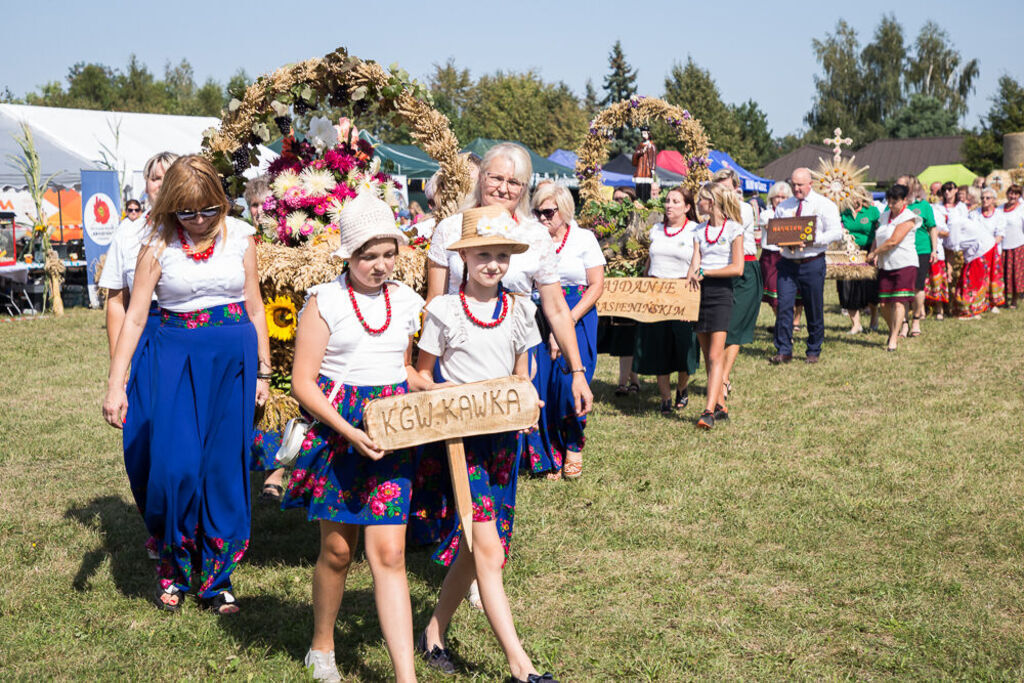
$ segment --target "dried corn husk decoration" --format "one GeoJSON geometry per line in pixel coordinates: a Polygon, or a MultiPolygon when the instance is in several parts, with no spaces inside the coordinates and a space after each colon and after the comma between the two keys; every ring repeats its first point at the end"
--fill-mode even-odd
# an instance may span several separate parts
{"type": "Polygon", "coordinates": [[[48,278],[52,296],[52,303],[54,315],[57,317],[63,316],[64,310],[61,291],[64,280],[64,275],[66,268],[63,262],[54,250],[47,250],[44,268],[48,278]]]}

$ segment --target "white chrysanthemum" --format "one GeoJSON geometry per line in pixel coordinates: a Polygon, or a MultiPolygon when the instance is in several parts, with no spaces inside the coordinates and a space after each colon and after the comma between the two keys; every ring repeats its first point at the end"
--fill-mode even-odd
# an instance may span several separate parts
{"type": "Polygon", "coordinates": [[[476,227],[478,236],[498,236],[510,239],[514,239],[514,235],[516,227],[510,216],[505,214],[495,217],[485,217],[480,219],[476,227]]]}
{"type": "Polygon", "coordinates": [[[341,212],[344,206],[344,204],[339,199],[334,198],[327,207],[326,211],[331,223],[338,224],[340,223],[341,212]]]}
{"type": "Polygon", "coordinates": [[[308,167],[301,172],[300,179],[304,188],[310,197],[320,197],[324,196],[336,186],[336,181],[331,172],[327,170],[308,167]]]}
{"type": "Polygon", "coordinates": [[[285,224],[289,229],[291,235],[299,235],[304,225],[308,219],[308,215],[303,211],[294,211],[289,213],[285,220],[285,224]]]}
{"type": "Polygon", "coordinates": [[[369,192],[374,194],[375,196],[379,196],[379,191],[380,183],[371,176],[366,176],[364,175],[358,179],[355,189],[357,193],[369,192]]]}
{"type": "Polygon", "coordinates": [[[278,224],[278,220],[275,215],[263,213],[265,214],[262,214],[259,222],[261,227],[267,230],[276,230],[278,224]]]}
{"type": "Polygon", "coordinates": [[[285,170],[279,174],[273,182],[271,187],[276,197],[283,197],[286,191],[291,188],[301,184],[298,174],[291,170],[285,170]]]}

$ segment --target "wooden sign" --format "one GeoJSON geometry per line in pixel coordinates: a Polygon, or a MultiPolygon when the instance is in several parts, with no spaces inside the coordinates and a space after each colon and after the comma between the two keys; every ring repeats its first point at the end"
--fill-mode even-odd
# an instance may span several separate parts
{"type": "Polygon", "coordinates": [[[696,321],[698,317],[700,300],[700,290],[692,290],[684,279],[646,278],[605,278],[603,294],[595,305],[599,316],[612,316],[631,319],[640,322],[655,322],[669,320],[696,321]]]}
{"type": "Polygon", "coordinates": [[[538,394],[530,380],[519,377],[508,377],[377,399],[368,402],[364,409],[364,427],[371,439],[384,450],[392,450],[444,440],[447,451],[456,511],[461,522],[466,546],[472,552],[472,502],[462,437],[526,429],[536,424],[540,411],[538,394]]]}
{"type": "Polygon", "coordinates": [[[766,243],[770,245],[785,246],[797,246],[801,244],[809,244],[814,242],[817,216],[806,216],[769,219],[766,228],[766,243]]]}
{"type": "Polygon", "coordinates": [[[376,399],[367,403],[364,412],[364,425],[368,434],[375,443],[386,450],[391,450],[455,438],[525,429],[535,424],[539,416],[538,394],[528,378],[508,377],[376,399]]]}

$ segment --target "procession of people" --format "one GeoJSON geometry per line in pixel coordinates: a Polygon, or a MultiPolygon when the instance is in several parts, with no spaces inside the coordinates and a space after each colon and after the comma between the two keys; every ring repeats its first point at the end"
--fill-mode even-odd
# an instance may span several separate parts
{"type": "MultiPolygon", "coordinates": [[[[594,233],[579,225],[570,190],[550,181],[531,187],[533,175],[529,154],[517,144],[500,143],[484,155],[460,211],[439,222],[430,235],[425,297],[392,278],[399,250],[410,241],[390,206],[370,191],[348,201],[339,215],[341,276],[308,289],[297,327],[290,390],[310,422],[289,472],[273,459],[253,463],[254,412],[268,396],[271,373],[268,331],[259,285],[253,228],[232,215],[215,168],[201,156],[158,154],[146,166],[147,206],[137,203],[117,233],[100,284],[109,290],[107,321],[111,360],[103,417],[122,430],[125,469],[149,538],[146,545],[157,564],[152,597],[159,610],[179,612],[190,594],[215,614],[228,616],[243,609],[230,580],[249,546],[251,513],[249,472],[266,469],[265,494],[284,509],[301,508],[319,527],[320,549],[312,579],[312,637],[304,662],[316,680],[341,680],[335,660],[334,628],[361,531],[372,576],[379,623],[397,681],[415,681],[415,656],[443,674],[460,670],[444,638],[457,606],[473,590],[517,681],[555,681],[553,674],[539,672],[519,639],[502,577],[512,542],[518,477],[573,480],[585,475],[588,413],[600,344],[596,306],[605,285],[606,258],[594,233]],[[369,400],[516,375],[532,380],[541,404],[536,426],[464,438],[473,529],[461,524],[441,443],[388,451],[373,440],[363,419],[369,400]],[[447,568],[430,620],[415,633],[405,565],[407,543],[433,543],[433,559],[447,568]]],[[[745,202],[735,172],[722,172],[694,192],[682,185],[663,192],[663,218],[650,227],[645,277],[677,280],[701,299],[697,319],[614,325],[620,396],[642,390],[636,376],[655,376],[661,415],[673,419],[689,407],[692,380],[702,362],[706,374],[703,405],[692,411],[695,428],[715,432],[731,419],[729,399],[739,347],[753,342],[762,300],[774,309],[772,365],[792,363],[800,307],[807,327],[806,364],[826,360],[825,313],[826,250],[848,233],[877,269],[877,278],[838,282],[839,303],[851,318],[850,335],[872,331],[879,311],[888,326],[886,349],[894,353],[903,339],[921,337],[926,316],[968,320],[1016,306],[1024,290],[1024,207],[1021,187],[1012,184],[1001,207],[992,188],[970,188],[963,203],[949,182],[929,197],[912,176],[887,187],[883,211],[867,200],[843,209],[814,190],[811,170],[801,167],[767,193],[771,206],[758,214],[745,202]],[[813,233],[802,244],[777,247],[757,240],[769,219],[816,216],[813,233]]],[[[266,183],[245,195],[250,208],[259,212],[266,183]]]]}

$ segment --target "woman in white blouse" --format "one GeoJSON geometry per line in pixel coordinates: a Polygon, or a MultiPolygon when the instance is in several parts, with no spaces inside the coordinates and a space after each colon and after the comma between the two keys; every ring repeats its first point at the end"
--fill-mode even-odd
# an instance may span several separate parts
{"type": "Polygon", "coordinates": [[[921,223],[922,218],[907,208],[908,188],[904,185],[896,184],[889,187],[886,192],[887,209],[882,213],[873,248],[867,256],[867,263],[878,264],[878,294],[883,316],[889,327],[888,351],[896,351],[901,327],[914,299],[918,262],[914,232],[921,223]]]}
{"type": "Polygon", "coordinates": [[[743,244],[743,229],[740,204],[735,192],[719,183],[708,183],[698,193],[698,211],[706,220],[695,228],[693,237],[694,253],[687,277],[691,286],[700,288],[700,309],[695,329],[707,364],[708,386],[705,408],[697,422],[697,428],[712,429],[716,422],[729,420],[729,412],[725,405],[724,371],[725,367],[725,343],[733,306],[733,279],[742,275],[744,267],[743,244]]]}
{"type": "MultiPolygon", "coordinates": [[[[530,295],[535,288],[540,296],[540,305],[562,354],[570,364],[574,402],[578,416],[585,415],[591,409],[593,397],[585,376],[587,369],[582,366],[575,337],[574,321],[561,289],[555,250],[547,230],[529,217],[529,195],[527,187],[532,175],[532,163],[525,149],[513,143],[501,143],[488,150],[481,161],[475,190],[463,208],[493,205],[501,205],[511,213],[519,226],[517,239],[530,244],[527,252],[513,256],[507,273],[503,279],[503,285],[509,292],[530,295]]],[[[461,237],[462,223],[461,213],[444,219],[435,229],[428,254],[427,302],[442,293],[456,294],[464,273],[460,257],[447,248],[461,237]]]]}
{"type": "Polygon", "coordinates": [[[202,156],[184,156],[170,165],[151,215],[153,235],[140,251],[132,296],[110,367],[103,414],[108,423],[119,428],[132,408],[124,387],[125,372],[145,326],[154,290],[160,307],[160,324],[152,341],[150,455],[144,516],[159,546],[158,583],[154,597],[159,609],[178,612],[195,573],[200,574],[199,603],[222,615],[239,611],[230,576],[248,547],[250,523],[248,450],[252,440],[255,406],[267,400],[271,368],[266,322],[257,274],[252,227],[227,216],[229,205],[215,168],[202,156]]]}

